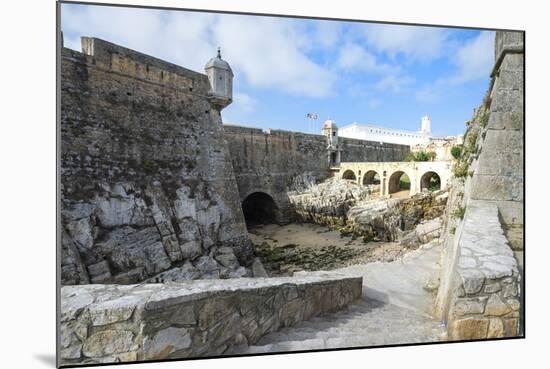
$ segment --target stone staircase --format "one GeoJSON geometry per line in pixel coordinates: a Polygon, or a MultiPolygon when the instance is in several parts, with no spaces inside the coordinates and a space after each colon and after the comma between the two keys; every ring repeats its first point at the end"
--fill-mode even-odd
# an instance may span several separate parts
{"type": "Polygon", "coordinates": [[[442,341],[446,339],[445,330],[431,315],[433,295],[423,287],[438,272],[440,249],[437,245],[411,252],[405,259],[389,263],[376,263],[352,266],[337,270],[341,272],[363,276],[363,296],[360,301],[336,313],[317,317],[294,326],[266,335],[253,346],[235,346],[229,354],[251,354],[271,352],[279,352],[373,346],[442,341]]]}

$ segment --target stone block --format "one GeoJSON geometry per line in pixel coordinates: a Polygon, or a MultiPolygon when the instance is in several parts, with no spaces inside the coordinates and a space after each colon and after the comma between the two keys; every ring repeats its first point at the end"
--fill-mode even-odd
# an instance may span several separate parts
{"type": "Polygon", "coordinates": [[[521,153],[523,150],[523,131],[511,130],[496,130],[488,129],[482,148],[482,156],[484,152],[498,152],[502,151],[509,152],[521,153]]]}
{"type": "Polygon", "coordinates": [[[504,337],[504,325],[501,319],[499,318],[493,318],[489,319],[489,324],[488,329],[487,338],[499,338],[504,337]]]}
{"type": "Polygon", "coordinates": [[[492,112],[489,117],[488,126],[489,130],[522,130],[524,127],[524,118],[523,111],[511,111],[509,112],[492,112]]]}
{"type": "Polygon", "coordinates": [[[144,359],[149,360],[159,360],[167,358],[173,352],[191,347],[191,337],[190,330],[186,328],[169,327],[158,332],[151,336],[144,337],[143,350],[144,359]]]}
{"type": "Polygon", "coordinates": [[[523,211],[524,209],[523,202],[517,201],[497,201],[496,203],[499,211],[499,215],[503,223],[508,226],[513,225],[523,225],[523,211]]]}
{"type": "Polygon", "coordinates": [[[507,176],[523,176],[524,167],[523,166],[523,151],[518,151],[514,152],[498,150],[493,152],[483,152],[479,159],[478,165],[476,173],[480,175],[507,176]]]}
{"type": "Polygon", "coordinates": [[[524,55],[522,54],[507,54],[504,58],[500,66],[499,70],[501,73],[505,71],[513,71],[522,72],[524,69],[524,55]]]}
{"type": "Polygon", "coordinates": [[[488,299],[485,297],[480,297],[476,298],[466,298],[458,299],[455,303],[453,309],[454,315],[461,316],[473,314],[483,314],[485,307],[485,303],[488,299]]]}
{"type": "Polygon", "coordinates": [[[303,317],[305,305],[303,299],[295,299],[290,301],[283,305],[280,311],[279,315],[279,319],[283,327],[284,326],[292,326],[298,322],[303,320],[303,317]]]}
{"type": "Polygon", "coordinates": [[[513,201],[521,202],[524,198],[523,185],[523,175],[506,176],[484,175],[474,174],[471,191],[471,198],[477,200],[490,200],[513,201]]]}
{"type": "Polygon", "coordinates": [[[523,75],[523,71],[517,70],[509,70],[501,69],[499,73],[498,78],[496,84],[494,88],[498,90],[519,90],[523,92],[524,86],[523,75]]]}
{"type": "Polygon", "coordinates": [[[471,317],[462,319],[456,320],[452,322],[451,329],[451,334],[450,336],[451,340],[464,340],[479,339],[483,339],[487,338],[488,329],[489,323],[489,319],[485,318],[471,317]]]}
{"type": "Polygon", "coordinates": [[[507,318],[503,320],[504,324],[504,333],[505,337],[517,337],[519,333],[519,319],[517,318],[507,318]]]}
{"type": "Polygon", "coordinates": [[[478,293],[481,289],[484,283],[485,279],[485,275],[480,271],[476,269],[463,269],[459,271],[462,280],[462,284],[465,294],[474,294],[478,293]]]}
{"type": "Polygon", "coordinates": [[[88,357],[101,357],[114,354],[127,352],[137,350],[137,346],[133,341],[134,335],[131,331],[117,330],[107,330],[98,332],[90,336],[85,342],[82,349],[83,354],[88,357]]]}
{"type": "Polygon", "coordinates": [[[498,294],[492,294],[489,298],[486,305],[484,314],[491,316],[501,316],[506,314],[511,311],[507,304],[502,301],[498,294]]]}
{"type": "Polygon", "coordinates": [[[524,108],[523,95],[523,90],[496,90],[493,95],[492,102],[490,108],[490,113],[497,112],[523,112],[524,108]]]}
{"type": "Polygon", "coordinates": [[[127,295],[105,301],[92,305],[89,309],[92,324],[95,326],[100,326],[128,320],[142,299],[142,297],[140,296],[127,295]]]}

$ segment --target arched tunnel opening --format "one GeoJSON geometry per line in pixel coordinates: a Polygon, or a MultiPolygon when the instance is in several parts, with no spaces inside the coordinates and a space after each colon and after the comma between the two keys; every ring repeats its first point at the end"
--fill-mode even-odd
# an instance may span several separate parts
{"type": "Polygon", "coordinates": [[[429,191],[436,191],[440,189],[441,189],[441,179],[439,175],[435,172],[431,171],[427,171],[421,178],[421,190],[427,189],[429,191]]]}
{"type": "Polygon", "coordinates": [[[254,192],[245,198],[242,203],[242,208],[247,228],[250,229],[256,226],[260,225],[277,223],[277,215],[278,209],[276,203],[270,195],[262,192],[254,192]]]}

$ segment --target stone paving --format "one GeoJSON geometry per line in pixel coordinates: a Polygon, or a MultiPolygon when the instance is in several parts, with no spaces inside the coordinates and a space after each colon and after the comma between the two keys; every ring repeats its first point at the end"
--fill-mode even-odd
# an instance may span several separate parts
{"type": "Polygon", "coordinates": [[[433,295],[429,288],[439,271],[440,246],[431,243],[407,255],[403,259],[388,263],[377,262],[338,269],[339,273],[363,276],[363,293],[362,300],[337,313],[317,317],[263,337],[256,345],[248,347],[243,345],[233,349],[232,354],[244,354],[353,347],[373,346],[441,341],[445,339],[445,329],[432,317],[433,295]]]}

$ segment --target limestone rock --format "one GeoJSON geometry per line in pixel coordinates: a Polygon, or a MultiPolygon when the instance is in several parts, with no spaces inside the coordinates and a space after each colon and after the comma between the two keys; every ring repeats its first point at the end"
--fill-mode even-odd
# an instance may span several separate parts
{"type": "Polygon", "coordinates": [[[489,319],[485,318],[468,317],[464,319],[456,320],[453,323],[452,330],[451,339],[456,340],[483,339],[487,338],[487,334],[489,323],[489,319]]]}
{"type": "Polygon", "coordinates": [[[487,338],[500,338],[504,336],[504,325],[501,319],[497,318],[491,318],[489,321],[489,325],[488,329],[487,338]]]}
{"type": "Polygon", "coordinates": [[[510,308],[502,301],[498,295],[499,294],[492,294],[489,298],[486,305],[485,312],[486,315],[497,316],[501,316],[509,312],[510,308]]]}
{"type": "Polygon", "coordinates": [[[89,310],[92,324],[95,326],[100,326],[128,320],[131,316],[142,297],[137,296],[127,295],[95,304],[89,310]]]}
{"type": "Polygon", "coordinates": [[[157,360],[166,358],[173,352],[190,347],[192,343],[190,333],[187,328],[183,328],[169,327],[158,332],[151,337],[145,337],[143,347],[145,359],[152,360],[157,360]]]}
{"type": "Polygon", "coordinates": [[[268,275],[264,267],[259,258],[255,258],[252,264],[252,273],[254,277],[258,277],[263,278],[268,277],[268,275]]]}
{"type": "Polygon", "coordinates": [[[133,341],[134,335],[131,331],[109,330],[98,332],[89,337],[84,344],[82,350],[83,354],[88,357],[98,357],[137,350],[137,345],[135,345],[133,341]]]}

